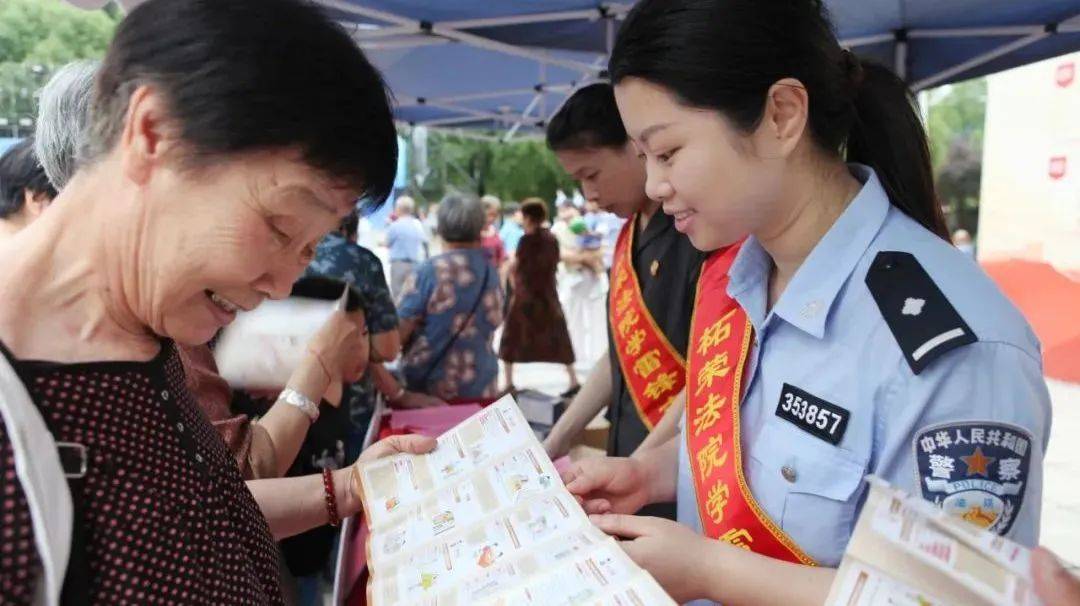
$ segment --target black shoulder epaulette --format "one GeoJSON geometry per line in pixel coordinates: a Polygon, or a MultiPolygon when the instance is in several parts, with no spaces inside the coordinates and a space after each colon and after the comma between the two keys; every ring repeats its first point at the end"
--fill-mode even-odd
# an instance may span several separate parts
{"type": "Polygon", "coordinates": [[[914,373],[918,374],[937,358],[954,349],[978,341],[977,337],[913,255],[905,252],[884,251],[877,254],[866,276],[866,283],[895,339],[914,373]]]}

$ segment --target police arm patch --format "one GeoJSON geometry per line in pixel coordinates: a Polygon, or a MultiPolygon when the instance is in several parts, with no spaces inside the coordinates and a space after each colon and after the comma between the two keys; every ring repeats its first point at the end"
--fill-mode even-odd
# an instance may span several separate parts
{"type": "Polygon", "coordinates": [[[913,255],[905,252],[884,251],[877,254],[865,279],[866,283],[884,318],[913,372],[918,374],[937,358],[954,349],[978,341],[977,337],[913,255]]]}
{"type": "Polygon", "coordinates": [[[1021,508],[1028,483],[1033,444],[1030,432],[1020,427],[1003,423],[972,421],[942,424],[924,428],[916,434],[913,445],[916,464],[916,478],[924,498],[951,514],[1002,536],[1009,532],[1021,508]]]}

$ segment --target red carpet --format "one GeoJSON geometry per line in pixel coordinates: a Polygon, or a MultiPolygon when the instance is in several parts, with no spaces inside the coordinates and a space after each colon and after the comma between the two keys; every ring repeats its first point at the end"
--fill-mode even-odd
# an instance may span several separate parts
{"type": "Polygon", "coordinates": [[[1061,273],[1048,264],[1018,260],[983,263],[984,269],[1027,318],[1040,339],[1043,348],[1045,372],[1050,377],[1061,380],[1080,383],[1080,283],[1061,273]]]}

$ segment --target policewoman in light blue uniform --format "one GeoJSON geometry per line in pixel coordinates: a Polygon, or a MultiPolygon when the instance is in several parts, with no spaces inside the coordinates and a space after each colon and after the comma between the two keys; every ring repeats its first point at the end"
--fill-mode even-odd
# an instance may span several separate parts
{"type": "MultiPolygon", "coordinates": [[[[630,459],[599,459],[577,463],[564,477],[603,530],[624,538],[623,548],[679,601],[702,599],[726,603],[820,604],[825,598],[866,496],[865,474],[874,474],[954,515],[1030,546],[1038,542],[1044,455],[1052,421],[1039,344],[1025,320],[976,264],[950,244],[934,189],[925,134],[905,84],[883,66],[863,62],[839,46],[823,8],[816,0],[643,0],[632,10],[619,34],[609,67],[622,118],[648,169],[647,191],[700,250],[717,250],[746,238],[729,269],[725,293],[706,293],[697,304],[731,296],[754,328],[740,388],[738,445],[746,484],[760,513],[817,566],[807,566],[753,553],[754,546],[702,536],[702,490],[695,488],[687,426],[670,442],[630,459]],[[677,497],[679,523],[630,515],[643,504],[677,497]]],[[[706,508],[720,517],[736,498],[724,489],[706,508]]]]}
{"type": "MultiPolygon", "coordinates": [[[[731,269],[728,292],[746,311],[758,336],[742,408],[744,472],[759,506],[817,562],[830,567],[839,563],[858,514],[866,474],[874,474],[912,494],[920,494],[956,515],[1027,545],[1037,544],[1042,487],[1042,461],[1050,426],[1050,410],[1038,342],[1021,316],[972,260],[891,205],[877,175],[867,166],[852,164],[849,170],[863,185],[851,203],[802,264],[775,306],[767,310],[769,256],[755,237],[748,238],[731,269]]],[[[685,447],[679,461],[678,520],[701,530],[685,447]]]]}

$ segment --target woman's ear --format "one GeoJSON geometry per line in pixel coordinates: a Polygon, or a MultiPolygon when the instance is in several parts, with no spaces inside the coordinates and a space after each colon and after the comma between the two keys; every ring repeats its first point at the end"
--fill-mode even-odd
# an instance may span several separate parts
{"type": "Polygon", "coordinates": [[[155,168],[162,165],[169,155],[179,145],[179,141],[170,130],[169,125],[166,100],[160,90],[144,84],[135,89],[130,98],[124,126],[118,146],[120,151],[125,175],[134,182],[141,185],[146,183],[155,168]]]}
{"type": "Polygon", "coordinates": [[[791,155],[800,143],[808,122],[809,110],[809,98],[805,87],[799,80],[792,78],[785,78],[776,82],[769,88],[761,121],[754,135],[755,143],[762,156],[773,158],[785,158],[791,155]]]}

